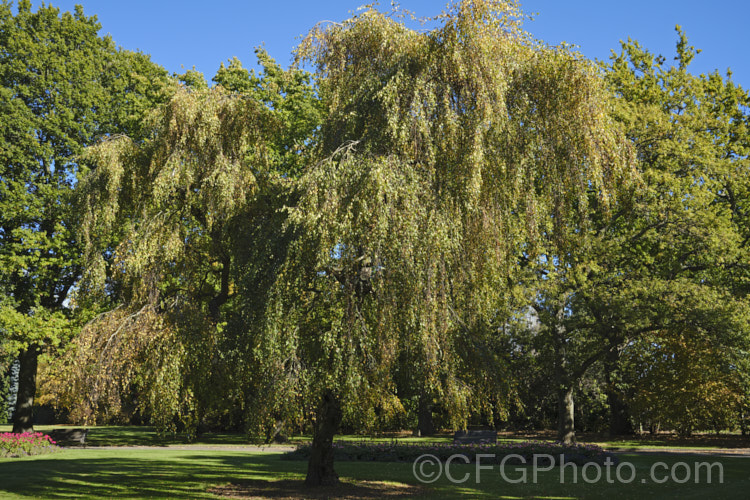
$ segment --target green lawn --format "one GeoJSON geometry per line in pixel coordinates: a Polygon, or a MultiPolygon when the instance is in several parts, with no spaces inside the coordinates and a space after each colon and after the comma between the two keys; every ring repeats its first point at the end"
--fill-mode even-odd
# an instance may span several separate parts
{"type": "MultiPolygon", "coordinates": [[[[207,490],[215,486],[252,481],[273,481],[287,479],[303,480],[306,463],[282,460],[279,453],[158,448],[146,449],[68,449],[55,454],[19,459],[0,459],[0,498],[40,497],[45,498],[216,498],[207,490]]],[[[455,498],[461,496],[468,498],[627,498],[746,498],[750,487],[750,458],[718,458],[687,456],[645,456],[623,455],[622,460],[632,463],[636,467],[638,479],[630,485],[608,484],[604,478],[596,484],[560,484],[559,469],[541,473],[537,484],[510,484],[502,479],[497,469],[482,471],[480,484],[475,483],[475,466],[454,465],[451,471],[456,479],[470,473],[470,481],[456,486],[443,478],[421,493],[422,498],[455,498]],[[684,484],[667,483],[662,485],[640,481],[646,478],[653,463],[663,461],[670,465],[679,460],[691,463],[707,460],[720,462],[724,468],[724,484],[696,484],[691,481],[684,484]]],[[[360,481],[389,481],[419,485],[413,475],[411,463],[380,463],[342,462],[337,464],[337,470],[342,477],[360,481]]],[[[521,472],[514,467],[506,473],[512,479],[520,477],[521,472]]],[[[531,470],[526,471],[531,481],[531,470]]]]}
{"type": "MultiPolygon", "coordinates": [[[[89,428],[88,444],[92,446],[132,446],[136,445],[163,446],[192,443],[199,444],[234,445],[248,444],[250,440],[245,434],[221,433],[207,433],[190,442],[185,435],[166,434],[160,436],[153,427],[141,426],[101,426],[89,428]]],[[[605,437],[599,438],[583,434],[579,439],[583,442],[595,443],[607,449],[627,451],[649,448],[680,448],[691,449],[695,448],[710,449],[745,447],[750,448],[750,439],[742,438],[738,435],[724,434],[719,437],[711,435],[697,436],[693,438],[680,439],[673,436],[654,437],[647,435],[642,437],[613,440],[605,437]]],[[[452,436],[447,434],[430,437],[413,437],[404,433],[396,438],[401,442],[452,442],[452,436]]],[[[391,436],[385,437],[354,435],[338,435],[337,440],[389,442],[395,438],[391,436]]],[[[500,436],[499,442],[511,442],[528,441],[529,437],[500,436]]],[[[35,426],[36,431],[47,432],[55,428],[69,428],[70,426],[51,425],[47,426],[35,426]]],[[[293,444],[310,440],[310,436],[292,436],[289,444],[293,444]]],[[[11,425],[0,425],[0,432],[11,432],[11,425]]],[[[541,437],[548,440],[553,439],[551,435],[541,437]]]]}
{"type": "MultiPolygon", "coordinates": [[[[91,446],[165,446],[177,444],[197,443],[223,445],[233,445],[248,444],[249,440],[246,435],[229,433],[209,433],[190,442],[186,435],[172,434],[166,434],[160,435],[155,428],[147,426],[98,426],[89,428],[87,439],[87,444],[91,446]]],[[[47,433],[54,429],[63,428],[83,428],[78,426],[62,425],[34,425],[35,431],[47,433]]],[[[12,425],[0,425],[0,433],[11,431],[12,425]]]]}
{"type": "MultiPolygon", "coordinates": [[[[187,438],[177,435],[159,436],[152,427],[110,427],[90,428],[88,449],[68,448],[55,454],[17,459],[0,459],[0,498],[140,498],[145,497],[216,498],[208,489],[234,484],[256,487],[270,487],[272,481],[286,480],[293,488],[280,497],[297,497],[306,467],[304,462],[281,460],[279,453],[259,452],[257,448],[237,449],[205,449],[186,447],[174,448],[169,445],[186,445],[187,438]],[[96,448],[102,446],[151,446],[151,448],[96,448]]],[[[622,454],[621,459],[635,466],[636,480],[630,484],[609,484],[605,477],[594,484],[587,484],[580,477],[578,484],[572,484],[572,474],[566,475],[566,483],[560,483],[560,469],[540,473],[538,483],[531,482],[531,469],[525,470],[530,480],[525,484],[513,484],[503,479],[498,468],[481,471],[481,482],[476,484],[476,466],[456,463],[450,468],[455,478],[462,478],[469,472],[469,480],[462,484],[452,484],[445,477],[417,492],[421,498],[623,498],[747,498],[750,487],[750,458],[715,458],[705,455],[650,455],[622,454]],[[664,485],[649,481],[649,469],[660,460],[670,466],[679,461],[688,463],[692,468],[696,462],[720,462],[723,467],[725,482],[708,484],[703,480],[697,484],[691,479],[682,485],[668,480],[664,485]]],[[[351,484],[364,485],[360,491],[368,491],[366,485],[384,481],[419,486],[410,463],[340,462],[336,471],[351,484]]],[[[635,439],[600,443],[606,447],[637,448],[667,446],[671,448],[713,446],[700,440],[683,442],[672,439],[635,439]]],[[[235,434],[207,434],[194,441],[195,445],[234,446],[249,443],[246,436],[235,434]]],[[[440,442],[450,441],[450,436],[415,438],[404,436],[399,441],[440,442]]],[[[367,438],[345,434],[338,439],[390,441],[390,437],[367,438]]],[[[524,471],[509,466],[507,473],[509,479],[519,478],[524,471]]],[[[58,426],[38,426],[37,431],[46,432],[58,426]]],[[[0,426],[0,432],[10,431],[10,426],[0,426]]],[[[519,437],[507,441],[527,440],[519,437]]],[[[301,436],[291,442],[307,439],[301,436]]],[[[660,478],[666,473],[659,468],[660,478]]]]}

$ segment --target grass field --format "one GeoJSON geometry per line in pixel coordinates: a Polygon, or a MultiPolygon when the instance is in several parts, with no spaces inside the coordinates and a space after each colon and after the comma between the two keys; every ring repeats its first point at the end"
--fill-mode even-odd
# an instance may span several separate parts
{"type": "MultiPolygon", "coordinates": [[[[158,437],[153,429],[140,427],[98,427],[90,430],[89,443],[108,447],[67,448],[54,454],[14,459],[0,459],[0,498],[219,498],[222,494],[248,498],[412,498],[563,498],[578,499],[747,498],[750,490],[750,457],[713,457],[709,455],[651,454],[622,453],[621,461],[631,464],[636,476],[629,484],[618,482],[614,467],[610,471],[611,484],[604,473],[598,482],[586,483],[579,472],[578,482],[573,484],[572,471],[568,470],[562,483],[559,468],[539,473],[536,483],[530,467],[508,466],[505,479],[497,466],[490,470],[481,470],[478,485],[476,466],[452,463],[450,471],[455,479],[467,478],[466,483],[454,484],[443,475],[434,484],[422,485],[415,477],[412,463],[340,462],[335,466],[345,483],[340,489],[305,490],[302,484],[306,468],[306,462],[282,460],[280,452],[263,451],[256,447],[242,445],[248,441],[244,436],[225,434],[204,435],[196,443],[187,445],[181,436],[158,437]],[[664,462],[655,471],[654,480],[668,477],[667,470],[678,462],[687,463],[692,475],[683,483],[668,480],[660,485],[651,479],[651,468],[658,462],[664,462]],[[712,471],[712,483],[707,483],[705,468],[696,482],[694,465],[698,462],[720,463],[723,470],[723,483],[719,484],[718,469],[712,471]],[[513,484],[524,474],[528,475],[526,483],[513,484]]],[[[654,448],[656,443],[640,440],[612,443],[654,448]]],[[[677,480],[686,479],[685,466],[678,466],[677,480]]],[[[628,465],[620,476],[628,480],[631,469],[628,465]]],[[[675,449],[677,443],[667,438],[663,443],[675,449]]],[[[440,437],[430,439],[439,442],[449,438],[440,437]]],[[[37,430],[48,431],[50,427],[39,426],[37,430]]],[[[361,439],[361,436],[343,436],[349,439],[361,439]]],[[[589,471],[588,478],[595,479],[594,471],[589,471]]],[[[10,429],[0,426],[0,433],[10,429]]],[[[696,448],[695,442],[685,446],[696,448]]]]}
{"type": "MultiPolygon", "coordinates": [[[[0,459],[0,497],[5,498],[217,498],[209,489],[235,484],[249,491],[269,491],[270,497],[294,498],[302,492],[314,498],[316,492],[301,489],[306,463],[282,460],[279,453],[158,448],[146,449],[66,449],[56,454],[18,459],[0,459]],[[274,487],[273,481],[282,481],[283,487],[274,487]]],[[[649,470],[655,462],[662,461],[670,465],[681,460],[691,463],[710,457],[673,456],[666,457],[623,455],[621,460],[634,464],[638,478],[631,484],[608,484],[605,478],[594,484],[579,483],[570,485],[573,476],[568,476],[567,484],[560,484],[559,469],[541,473],[536,484],[511,484],[504,480],[497,469],[481,471],[480,484],[475,483],[475,467],[470,465],[454,465],[451,470],[455,478],[471,477],[465,484],[451,484],[445,477],[428,487],[409,491],[410,496],[426,498],[608,498],[612,499],[649,498],[746,498],[750,487],[750,458],[710,458],[710,462],[720,462],[724,470],[723,484],[717,484],[718,478],[711,484],[693,482],[656,484],[649,480],[649,470]]],[[[343,462],[337,465],[337,471],[349,483],[360,484],[361,496],[375,498],[382,496],[369,485],[383,480],[419,487],[410,463],[377,463],[343,462]]],[[[511,480],[520,478],[523,470],[514,467],[506,473],[511,480]]],[[[526,469],[530,483],[532,479],[531,471],[526,469]]],[[[333,492],[321,492],[325,497],[333,492]]]]}
{"type": "MultiPolygon", "coordinates": [[[[190,441],[185,435],[166,434],[160,436],[153,427],[143,426],[99,426],[90,428],[88,436],[88,444],[92,446],[165,446],[180,444],[240,445],[252,442],[246,435],[229,433],[206,433],[190,441]]],[[[680,438],[672,434],[648,435],[615,439],[599,435],[579,433],[579,441],[597,444],[607,449],[626,451],[635,451],[646,448],[693,449],[750,448],[750,439],[739,435],[726,433],[719,435],[709,434],[697,435],[691,438],[680,438]]],[[[452,442],[452,435],[446,434],[429,437],[413,437],[407,433],[380,436],[338,435],[337,440],[389,442],[395,439],[401,442],[452,442]]],[[[513,442],[526,441],[533,439],[554,440],[554,434],[549,431],[524,434],[499,433],[499,441],[513,442]]],[[[45,432],[58,428],[71,428],[63,425],[37,425],[34,430],[45,432]]],[[[310,436],[292,436],[288,443],[293,444],[310,440],[310,436]]],[[[11,432],[12,425],[0,424],[0,432],[11,432]]]]}

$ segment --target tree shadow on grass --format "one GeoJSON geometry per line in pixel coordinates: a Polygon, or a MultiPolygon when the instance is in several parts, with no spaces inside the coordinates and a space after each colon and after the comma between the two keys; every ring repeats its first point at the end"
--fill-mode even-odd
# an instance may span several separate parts
{"type": "Polygon", "coordinates": [[[427,490],[423,487],[391,482],[342,480],[340,485],[333,486],[307,487],[301,479],[299,480],[249,480],[216,487],[209,489],[210,492],[218,495],[232,498],[305,499],[377,499],[384,498],[388,499],[411,498],[418,494],[424,494],[427,490]]]}
{"type": "MultiPolygon", "coordinates": [[[[153,448],[148,449],[69,450],[58,453],[18,459],[0,459],[0,499],[12,494],[53,499],[68,498],[183,498],[198,499],[223,497],[256,498],[401,498],[409,496],[437,498],[497,498],[499,492],[510,497],[605,498],[613,499],[648,498],[746,498],[750,482],[748,478],[748,458],[700,457],[685,455],[644,456],[639,454],[621,454],[620,458],[638,468],[635,480],[629,484],[610,484],[603,479],[591,485],[582,480],[575,483],[570,476],[563,485],[559,470],[542,473],[538,482],[507,483],[497,469],[483,473],[481,485],[470,481],[460,485],[452,484],[444,478],[428,487],[407,485],[415,482],[411,464],[342,462],[336,465],[346,484],[334,490],[304,488],[306,462],[282,460],[279,453],[217,452],[153,448]],[[658,469],[662,479],[676,462],[687,462],[692,469],[696,461],[720,462],[723,466],[723,482],[719,482],[716,470],[712,481],[706,481],[705,473],[700,481],[656,483],[650,479],[644,483],[649,471],[657,460],[665,464],[658,469]]],[[[458,464],[453,472],[456,478],[476,474],[474,466],[458,464]]],[[[514,470],[509,472],[516,480],[521,472],[514,470]]],[[[531,478],[531,470],[528,465],[524,470],[531,478]]],[[[679,478],[687,472],[680,468],[679,478]]]]}
{"type": "Polygon", "coordinates": [[[36,457],[29,459],[3,461],[0,467],[0,491],[26,496],[49,498],[212,498],[218,496],[238,498],[404,498],[425,493],[425,488],[396,482],[344,479],[341,485],[334,487],[309,488],[304,485],[305,462],[280,460],[278,454],[240,453],[213,453],[197,454],[193,452],[157,450],[136,450],[80,451],[36,457]]]}
{"type": "Polygon", "coordinates": [[[118,457],[114,451],[114,456],[69,458],[63,455],[25,460],[3,461],[0,467],[0,491],[26,496],[35,496],[45,498],[125,498],[141,497],[158,498],[216,498],[208,490],[218,485],[224,485],[239,481],[284,479],[302,477],[303,467],[281,461],[277,457],[255,454],[208,454],[202,455],[174,453],[160,458],[148,458],[118,457]]]}
{"type": "Polygon", "coordinates": [[[86,444],[94,446],[142,446],[165,447],[170,445],[191,444],[226,445],[242,445],[251,443],[246,434],[238,433],[204,433],[199,436],[191,438],[186,434],[175,434],[169,433],[159,434],[155,427],[115,426],[108,426],[104,427],[90,427],[86,444]]]}

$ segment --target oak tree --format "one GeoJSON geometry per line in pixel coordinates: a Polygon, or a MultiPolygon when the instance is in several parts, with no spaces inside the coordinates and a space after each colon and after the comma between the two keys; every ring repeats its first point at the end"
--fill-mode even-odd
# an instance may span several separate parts
{"type": "Polygon", "coordinates": [[[138,116],[149,105],[162,99],[165,73],[141,54],[117,50],[110,38],[97,36],[100,26],[94,17],[86,17],[80,5],[73,13],[62,13],[56,8],[44,5],[32,13],[30,1],[22,0],[15,15],[10,2],[0,3],[0,201],[0,289],[2,293],[0,332],[6,340],[4,347],[20,359],[19,389],[14,415],[14,432],[23,432],[32,429],[31,413],[36,389],[37,360],[40,353],[65,341],[74,331],[69,304],[70,294],[81,274],[81,240],[76,231],[78,220],[72,205],[72,196],[80,169],[76,156],[100,135],[122,132],[139,135],[138,116]]]}

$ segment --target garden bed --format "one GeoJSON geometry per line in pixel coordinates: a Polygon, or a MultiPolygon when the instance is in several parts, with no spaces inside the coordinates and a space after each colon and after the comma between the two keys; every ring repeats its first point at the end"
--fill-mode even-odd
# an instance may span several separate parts
{"type": "Polygon", "coordinates": [[[10,457],[12,458],[56,452],[59,448],[54,440],[50,436],[37,431],[36,433],[0,433],[0,457],[6,458],[10,457]]]}

